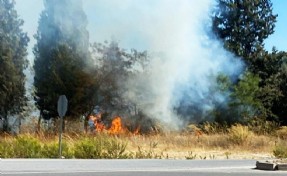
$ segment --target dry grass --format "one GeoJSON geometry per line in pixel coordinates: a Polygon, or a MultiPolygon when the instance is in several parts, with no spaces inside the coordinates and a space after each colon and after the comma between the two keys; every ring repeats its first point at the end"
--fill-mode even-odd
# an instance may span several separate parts
{"type": "Polygon", "coordinates": [[[136,150],[140,146],[144,150],[152,150],[156,152],[171,159],[185,159],[190,155],[197,156],[192,159],[263,159],[272,157],[272,151],[275,145],[276,138],[271,136],[270,137],[264,136],[253,136],[249,138],[245,143],[241,145],[235,144],[229,141],[229,135],[227,134],[202,135],[198,137],[193,134],[187,134],[171,133],[167,134],[148,136],[139,136],[125,137],[124,140],[128,142],[128,150],[132,151],[136,150]]]}
{"type": "MultiPolygon", "coordinates": [[[[87,139],[97,137],[111,138],[127,144],[126,148],[126,152],[131,154],[140,158],[157,158],[180,159],[267,159],[274,158],[273,152],[279,140],[286,139],[286,128],[284,127],[277,131],[276,135],[260,135],[250,131],[248,127],[240,125],[236,125],[226,129],[220,129],[220,127],[216,127],[216,129],[209,124],[204,128],[196,128],[192,126],[192,130],[189,129],[183,132],[173,132],[157,134],[143,135],[133,135],[129,134],[125,135],[112,136],[107,134],[86,134],[80,131],[77,127],[77,125],[71,126],[63,136],[63,141],[69,146],[74,147],[76,143],[82,139],[87,139]],[[72,130],[76,128],[76,132],[72,130]]],[[[44,144],[54,143],[58,141],[58,136],[53,133],[47,133],[46,131],[36,134],[27,133],[36,138],[44,144]]],[[[1,135],[0,141],[11,141],[14,137],[7,135],[1,135]]]]}

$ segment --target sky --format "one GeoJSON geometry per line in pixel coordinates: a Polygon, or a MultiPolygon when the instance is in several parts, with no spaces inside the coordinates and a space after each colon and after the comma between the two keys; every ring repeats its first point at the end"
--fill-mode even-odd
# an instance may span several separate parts
{"type": "MultiPolygon", "coordinates": [[[[135,48],[139,50],[145,50],[149,49],[147,43],[145,43],[144,36],[137,35],[141,29],[147,28],[147,26],[140,26],[134,31],[127,33],[124,29],[129,27],[129,23],[138,18],[137,17],[146,15],[144,13],[157,13],[156,7],[158,9],[157,1],[136,0],[138,1],[130,0],[83,0],[84,4],[84,9],[87,15],[89,23],[88,28],[90,35],[90,42],[101,42],[116,37],[115,39],[119,41],[120,45],[124,48],[135,48]],[[130,3],[121,3],[125,1],[130,3]]],[[[29,60],[33,60],[32,48],[35,43],[33,36],[37,30],[39,15],[43,9],[43,2],[40,0],[16,0],[16,9],[19,15],[25,22],[23,28],[23,30],[27,32],[30,38],[29,50],[29,54],[28,56],[29,60]]],[[[265,48],[270,51],[274,45],[279,50],[287,51],[287,9],[286,11],[287,4],[287,0],[272,0],[274,13],[278,15],[275,31],[265,42],[265,48]]],[[[139,21],[139,25],[146,25],[140,23],[139,21]]]]}

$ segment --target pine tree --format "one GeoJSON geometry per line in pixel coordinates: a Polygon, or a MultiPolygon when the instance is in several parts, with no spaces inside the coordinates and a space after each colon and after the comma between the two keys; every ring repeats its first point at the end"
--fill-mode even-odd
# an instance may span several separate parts
{"type": "Polygon", "coordinates": [[[264,47],[264,41],[268,36],[274,32],[275,24],[277,15],[274,15],[272,11],[272,4],[270,0],[217,0],[218,4],[213,17],[213,30],[218,38],[223,40],[225,47],[236,55],[242,57],[247,61],[252,59],[252,55],[254,55],[257,51],[259,49],[264,47]]]}
{"type": "Polygon", "coordinates": [[[26,103],[25,90],[25,75],[23,71],[27,68],[28,64],[28,60],[26,59],[27,51],[27,45],[29,41],[27,34],[22,31],[22,26],[24,21],[20,19],[15,9],[14,8],[15,4],[15,0],[0,0],[0,115],[4,120],[4,131],[8,131],[8,114],[15,114],[21,112],[23,107],[26,103]]]}

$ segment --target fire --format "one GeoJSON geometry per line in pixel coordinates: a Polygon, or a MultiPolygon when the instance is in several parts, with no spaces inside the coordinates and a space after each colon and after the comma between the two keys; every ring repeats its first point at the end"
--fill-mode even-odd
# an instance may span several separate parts
{"type": "Polygon", "coordinates": [[[96,115],[93,115],[89,116],[89,124],[92,125],[93,128],[92,129],[93,132],[106,132],[109,134],[115,135],[122,134],[131,134],[138,135],[140,132],[140,126],[138,126],[134,132],[130,132],[126,127],[125,128],[122,122],[122,118],[119,116],[117,116],[112,120],[111,125],[108,129],[102,121],[102,117],[100,113],[96,115]]]}
{"type": "Polygon", "coordinates": [[[122,123],[121,117],[117,116],[112,120],[111,126],[108,130],[109,133],[112,134],[121,134],[125,132],[126,130],[123,128],[122,123]]]}

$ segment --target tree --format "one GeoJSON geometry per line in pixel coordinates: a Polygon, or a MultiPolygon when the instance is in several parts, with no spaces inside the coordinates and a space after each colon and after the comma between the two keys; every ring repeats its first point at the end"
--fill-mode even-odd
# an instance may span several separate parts
{"type": "Polygon", "coordinates": [[[34,64],[35,76],[34,75],[35,97],[36,105],[39,109],[42,116],[47,119],[54,118],[58,116],[56,111],[58,96],[64,94],[67,96],[69,102],[67,116],[74,118],[78,118],[79,116],[84,114],[89,110],[93,100],[94,84],[95,83],[90,71],[91,60],[89,50],[89,42],[88,31],[86,30],[87,20],[82,8],[82,0],[60,0],[45,0],[44,2],[45,8],[40,17],[38,29],[36,37],[37,42],[34,48],[35,60],[34,64]]]}
{"type": "Polygon", "coordinates": [[[287,100],[287,91],[286,87],[287,73],[287,52],[279,52],[275,49],[270,53],[266,53],[265,55],[258,59],[256,63],[261,67],[259,76],[263,79],[260,84],[261,89],[260,94],[261,100],[268,111],[268,115],[271,120],[277,120],[283,124],[287,124],[286,114],[287,112],[287,108],[286,104],[287,100]]]}
{"type": "Polygon", "coordinates": [[[25,96],[25,75],[23,71],[27,68],[28,64],[28,60],[26,59],[27,51],[27,47],[29,40],[26,33],[23,32],[21,28],[24,22],[24,21],[19,18],[15,9],[14,10],[15,0],[0,0],[0,108],[0,115],[4,120],[4,131],[8,131],[8,114],[15,114],[21,112],[23,107],[26,103],[27,100],[25,96]]]}
{"type": "Polygon", "coordinates": [[[129,79],[138,74],[142,73],[148,63],[147,52],[140,52],[134,49],[129,52],[124,50],[119,47],[117,42],[113,41],[111,43],[103,44],[98,43],[94,43],[93,50],[94,60],[96,64],[95,68],[94,75],[97,81],[97,90],[98,100],[97,104],[108,109],[112,108],[115,111],[122,111],[124,104],[130,104],[126,101],[125,92],[126,94],[129,79]]]}
{"type": "Polygon", "coordinates": [[[212,26],[215,34],[219,39],[223,40],[225,47],[236,55],[242,57],[246,61],[252,61],[253,57],[252,56],[256,53],[258,49],[264,47],[264,41],[268,36],[274,32],[274,29],[277,15],[274,15],[272,11],[272,4],[270,0],[217,0],[218,5],[213,16],[213,22],[212,26]]]}
{"type": "Polygon", "coordinates": [[[284,91],[282,88],[283,77],[282,66],[282,57],[275,49],[269,54],[264,48],[264,39],[274,32],[274,29],[277,15],[274,15],[272,11],[272,4],[270,0],[218,0],[218,4],[213,17],[213,30],[216,36],[224,42],[225,48],[241,58],[246,62],[247,68],[245,75],[246,82],[242,84],[243,79],[236,83],[233,95],[238,102],[233,102],[233,104],[237,106],[239,102],[244,103],[244,106],[255,107],[260,111],[260,115],[271,120],[276,120],[279,114],[278,112],[286,112],[281,108],[284,106],[278,107],[278,100],[283,101],[284,91]],[[250,88],[255,89],[256,85],[251,82],[256,82],[259,80],[256,94],[251,94],[246,97],[246,93],[250,92],[250,88]],[[255,77],[251,75],[258,75],[259,79],[255,77]]]}

